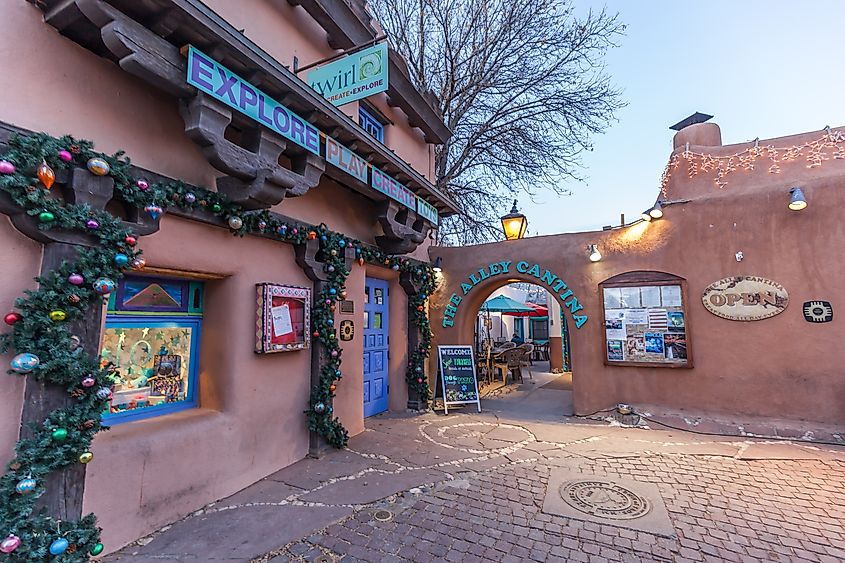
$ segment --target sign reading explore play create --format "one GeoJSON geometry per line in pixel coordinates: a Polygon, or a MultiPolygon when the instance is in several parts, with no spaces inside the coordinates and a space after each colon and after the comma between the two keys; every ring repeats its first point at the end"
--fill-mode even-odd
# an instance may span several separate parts
{"type": "Polygon", "coordinates": [[[499,261],[490,264],[469,275],[466,281],[461,283],[461,296],[454,292],[445,308],[442,324],[443,328],[448,328],[454,326],[454,318],[463,299],[476,285],[489,278],[495,276],[506,275],[512,277],[515,272],[537,278],[537,284],[544,284],[549,287],[551,293],[561,301],[563,310],[568,310],[578,330],[588,321],[588,314],[581,312],[584,308],[564,281],[550,270],[542,268],[537,264],[530,264],[526,261],[517,261],[514,267],[512,261],[499,261]]]}
{"type": "Polygon", "coordinates": [[[358,100],[388,90],[388,50],[387,43],[383,42],[315,69],[307,74],[307,83],[333,105],[338,106],[358,100]]]}
{"type": "Polygon", "coordinates": [[[703,292],[702,301],[706,309],[715,315],[726,319],[740,321],[751,321],[760,320],[772,317],[782,312],[787,307],[789,300],[788,293],[782,285],[769,279],[752,276],[735,276],[721,279],[709,285],[703,292]]]}
{"type": "Polygon", "coordinates": [[[477,403],[478,412],[481,412],[480,399],[477,384],[472,346],[462,345],[451,345],[449,346],[438,346],[438,362],[442,385],[444,402],[444,410],[447,415],[449,404],[460,404],[477,403]]]}

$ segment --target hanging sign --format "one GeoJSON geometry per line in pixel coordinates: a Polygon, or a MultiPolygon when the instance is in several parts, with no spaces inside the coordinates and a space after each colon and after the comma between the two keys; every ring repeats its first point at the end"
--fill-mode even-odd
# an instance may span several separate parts
{"type": "Polygon", "coordinates": [[[339,106],[388,90],[388,50],[387,43],[383,42],[312,70],[307,76],[307,83],[316,91],[332,104],[339,106]]]}
{"type": "Polygon", "coordinates": [[[472,346],[458,345],[438,346],[438,361],[443,393],[445,414],[448,414],[448,405],[453,404],[466,404],[477,403],[478,412],[481,412],[480,399],[477,384],[473,351],[472,346]]]}
{"type": "Polygon", "coordinates": [[[326,158],[327,162],[356,178],[366,184],[368,179],[367,171],[368,163],[363,159],[348,149],[333,138],[326,136],[326,158]]]}
{"type": "Polygon", "coordinates": [[[438,212],[436,208],[421,198],[417,196],[416,201],[417,204],[416,209],[417,213],[424,218],[427,219],[435,225],[438,225],[438,212]]]}
{"type": "Polygon", "coordinates": [[[417,207],[417,198],[413,193],[396,180],[375,167],[372,167],[372,175],[371,186],[389,197],[411,209],[416,211],[417,207]]]}
{"type": "Polygon", "coordinates": [[[703,292],[702,301],[706,309],[715,315],[726,319],[740,321],[752,321],[766,319],[779,314],[787,307],[789,300],[788,293],[782,285],[769,279],[753,276],[735,276],[722,279],[712,283],[703,292]]]}
{"type": "Polygon", "coordinates": [[[343,341],[351,341],[354,337],[354,324],[352,320],[346,320],[341,321],[340,326],[340,339],[343,341]]]}
{"type": "Polygon", "coordinates": [[[215,98],[283,136],[316,155],[320,156],[320,131],[304,119],[288,109],[254,86],[190,45],[188,53],[187,82],[215,98]]]}
{"type": "Polygon", "coordinates": [[[833,309],[830,302],[822,300],[806,301],[803,306],[803,314],[806,321],[813,323],[825,323],[833,321],[833,309]]]}

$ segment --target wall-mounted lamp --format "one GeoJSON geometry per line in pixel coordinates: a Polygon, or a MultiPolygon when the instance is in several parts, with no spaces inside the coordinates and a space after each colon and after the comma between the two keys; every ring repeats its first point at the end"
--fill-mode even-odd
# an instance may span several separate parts
{"type": "Polygon", "coordinates": [[[643,212],[642,212],[641,216],[640,216],[643,221],[648,222],[652,221],[652,217],[650,213],[650,209],[643,212]]]}
{"type": "Polygon", "coordinates": [[[804,210],[807,206],[807,202],[803,193],[800,187],[794,187],[790,189],[790,201],[788,205],[789,209],[794,210],[804,210]]]}
{"type": "Polygon", "coordinates": [[[433,271],[437,273],[441,273],[442,271],[442,257],[437,256],[435,260],[432,267],[433,271]]]}
{"type": "Polygon", "coordinates": [[[664,213],[660,201],[657,201],[653,207],[649,211],[649,215],[654,219],[659,219],[663,217],[664,213]]]}
{"type": "Polygon", "coordinates": [[[589,260],[592,262],[597,262],[602,259],[602,255],[599,250],[596,244],[591,244],[588,246],[589,256],[589,260]]]}

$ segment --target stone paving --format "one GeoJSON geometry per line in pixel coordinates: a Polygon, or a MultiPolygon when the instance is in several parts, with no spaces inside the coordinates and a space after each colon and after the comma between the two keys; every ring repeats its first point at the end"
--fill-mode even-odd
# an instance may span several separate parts
{"type": "Polygon", "coordinates": [[[742,438],[705,437],[682,432],[636,429],[604,424],[549,421],[541,405],[550,404],[548,391],[537,389],[513,400],[523,402],[523,409],[497,409],[492,400],[483,413],[427,414],[419,416],[383,416],[368,420],[368,431],[351,439],[349,450],[334,452],[319,460],[305,459],[106,559],[131,563],[158,561],[344,561],[390,562],[397,561],[844,561],[845,553],[845,448],[742,438]],[[663,534],[638,530],[619,520],[576,519],[543,512],[549,479],[559,471],[591,478],[641,482],[656,491],[651,501],[665,507],[670,524],[663,534]]]}

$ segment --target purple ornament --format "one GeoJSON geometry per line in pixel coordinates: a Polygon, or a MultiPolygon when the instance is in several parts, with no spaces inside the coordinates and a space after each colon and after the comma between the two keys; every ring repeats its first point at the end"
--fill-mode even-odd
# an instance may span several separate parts
{"type": "Polygon", "coordinates": [[[88,388],[92,387],[96,382],[95,378],[91,376],[86,376],[81,382],[82,386],[88,388]]]}
{"type": "Polygon", "coordinates": [[[68,278],[68,282],[73,285],[78,286],[83,284],[84,280],[83,276],[77,273],[72,273],[68,278]]]}
{"type": "Polygon", "coordinates": [[[196,197],[193,193],[189,192],[186,192],[184,196],[184,201],[189,204],[192,204],[196,202],[196,197]]]}
{"type": "Polygon", "coordinates": [[[58,158],[64,162],[70,162],[74,159],[72,155],[69,151],[65,150],[62,150],[58,152],[58,158]]]}
{"type": "Polygon", "coordinates": [[[90,219],[86,221],[86,227],[91,230],[95,230],[99,228],[99,222],[94,219],[90,219]]]}
{"type": "Polygon", "coordinates": [[[5,174],[13,174],[15,171],[15,166],[11,162],[4,160],[0,160],[0,173],[5,174]]]}
{"type": "Polygon", "coordinates": [[[137,187],[142,191],[147,191],[149,188],[149,184],[147,180],[142,178],[143,179],[138,179],[136,182],[137,187]]]}

